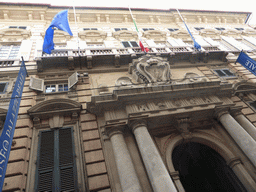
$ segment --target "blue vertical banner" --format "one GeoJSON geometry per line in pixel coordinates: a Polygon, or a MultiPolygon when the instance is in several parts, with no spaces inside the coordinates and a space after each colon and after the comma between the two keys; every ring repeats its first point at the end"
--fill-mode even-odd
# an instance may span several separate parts
{"type": "Polygon", "coordinates": [[[240,52],[240,53],[235,63],[238,62],[242,65],[252,73],[256,76],[256,61],[255,61],[251,58],[245,53],[244,52],[240,52]]]}
{"type": "Polygon", "coordinates": [[[25,79],[27,75],[27,73],[25,65],[23,58],[22,57],[22,61],[18,75],[12,94],[4,125],[1,136],[0,137],[0,191],[2,191],[2,189],[4,182],[7,166],[8,161],[12,144],[15,128],[19,110],[25,79]]]}

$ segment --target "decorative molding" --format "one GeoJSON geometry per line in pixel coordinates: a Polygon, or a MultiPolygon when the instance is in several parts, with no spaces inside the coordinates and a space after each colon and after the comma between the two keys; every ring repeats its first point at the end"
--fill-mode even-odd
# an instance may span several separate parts
{"type": "Polygon", "coordinates": [[[71,115],[74,113],[80,113],[82,106],[81,104],[75,101],[67,99],[49,99],[51,100],[46,100],[39,103],[32,107],[28,110],[28,113],[32,118],[37,117],[41,119],[46,119],[56,114],[59,115],[71,115]]]}
{"type": "Polygon", "coordinates": [[[145,83],[156,83],[163,82],[165,83],[171,79],[170,65],[169,64],[165,58],[155,56],[151,55],[147,55],[143,56],[138,59],[133,60],[133,64],[129,66],[129,72],[130,70],[132,72],[132,76],[135,82],[140,83],[144,82],[145,83]]]}
{"type": "Polygon", "coordinates": [[[3,42],[22,42],[20,41],[25,40],[27,39],[31,36],[31,32],[29,30],[13,28],[6,28],[8,29],[4,29],[0,30],[0,41],[3,42]]]}

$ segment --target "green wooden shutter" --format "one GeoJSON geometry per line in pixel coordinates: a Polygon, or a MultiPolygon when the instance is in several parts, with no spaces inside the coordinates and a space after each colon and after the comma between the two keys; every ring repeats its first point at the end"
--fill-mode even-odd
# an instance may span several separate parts
{"type": "Polygon", "coordinates": [[[76,180],[75,168],[73,143],[72,138],[73,138],[72,133],[72,129],[70,128],[64,128],[59,130],[59,157],[60,177],[60,185],[61,191],[76,191],[76,180]]]}
{"type": "Polygon", "coordinates": [[[36,181],[35,185],[36,191],[48,191],[46,192],[53,191],[77,191],[77,176],[75,167],[73,133],[72,128],[60,128],[62,129],[57,129],[49,131],[44,131],[40,132],[39,137],[38,160],[36,175],[36,181]]]}
{"type": "Polygon", "coordinates": [[[52,191],[53,181],[54,158],[54,132],[52,131],[45,131],[40,133],[39,144],[38,162],[37,173],[37,180],[36,185],[37,191],[52,191]]]}

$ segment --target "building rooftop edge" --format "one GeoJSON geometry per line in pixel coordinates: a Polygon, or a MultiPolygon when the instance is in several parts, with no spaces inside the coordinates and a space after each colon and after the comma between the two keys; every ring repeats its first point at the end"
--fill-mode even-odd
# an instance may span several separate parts
{"type": "MultiPolygon", "coordinates": [[[[11,5],[16,6],[14,5],[21,6],[45,6],[51,8],[73,8],[73,6],[51,5],[52,4],[38,3],[22,3],[16,2],[18,3],[6,2],[0,2],[0,5],[11,5]]],[[[185,9],[179,9],[179,11],[199,12],[207,12],[226,13],[231,13],[246,14],[251,15],[252,13],[252,12],[234,11],[228,11],[210,10],[203,10],[185,9]]],[[[86,6],[77,6],[74,8],[79,9],[84,9],[109,10],[127,10],[130,8],[126,7],[104,7],[86,6]]],[[[176,11],[176,9],[174,8],[164,9],[160,9],[142,8],[133,8],[131,7],[132,10],[137,11],[152,11],[161,12],[176,11]]]]}

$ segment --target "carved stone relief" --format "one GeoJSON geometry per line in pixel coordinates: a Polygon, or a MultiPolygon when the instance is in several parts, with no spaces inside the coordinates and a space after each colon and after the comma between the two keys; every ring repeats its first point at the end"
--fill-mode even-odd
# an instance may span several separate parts
{"type": "Polygon", "coordinates": [[[171,72],[169,63],[166,58],[156,56],[152,55],[146,55],[136,59],[134,59],[132,64],[130,64],[129,69],[129,73],[130,73],[132,77],[122,77],[118,79],[117,80],[115,85],[119,88],[131,87],[135,86],[133,85],[140,86],[137,84],[145,84],[143,83],[150,84],[148,83],[157,84],[185,84],[190,83],[205,82],[208,80],[204,77],[201,77],[201,76],[195,73],[189,72],[185,74],[183,79],[179,80],[171,79],[171,72]]]}

